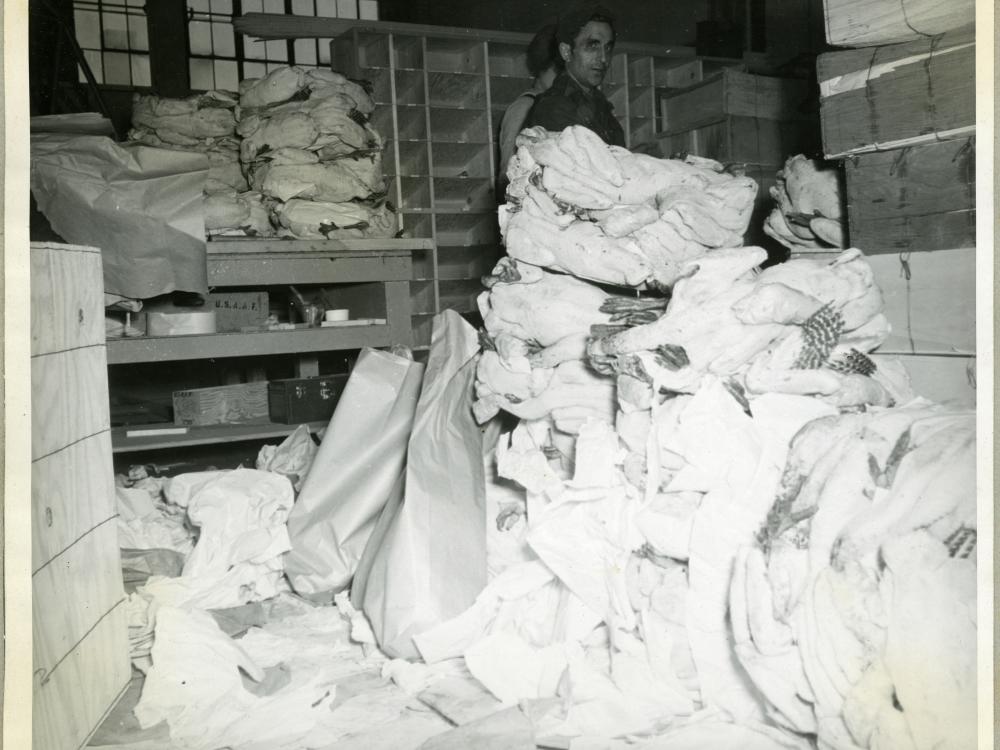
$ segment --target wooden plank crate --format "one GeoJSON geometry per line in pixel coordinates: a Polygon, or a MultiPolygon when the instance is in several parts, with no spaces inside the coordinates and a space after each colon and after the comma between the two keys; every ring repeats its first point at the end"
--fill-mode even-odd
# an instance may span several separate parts
{"type": "Polygon", "coordinates": [[[975,38],[966,32],[890,46],[825,53],[817,58],[817,68],[820,85],[820,108],[824,153],[830,158],[969,136],[975,129],[975,38]]]}
{"type": "Polygon", "coordinates": [[[818,129],[813,122],[801,120],[778,120],[732,115],[726,115],[689,128],[660,133],[657,137],[664,155],[691,154],[714,159],[723,163],[776,164],[780,167],[787,157],[799,153],[812,153],[818,146],[818,129]]]}
{"type": "Polygon", "coordinates": [[[975,0],[903,0],[823,0],[826,39],[832,46],[867,47],[908,42],[970,27],[975,21],[975,0]]]}
{"type": "Polygon", "coordinates": [[[668,92],[660,97],[660,110],[663,132],[681,131],[703,126],[707,122],[733,116],[766,120],[790,120],[807,118],[804,106],[811,92],[805,80],[768,77],[742,72],[734,68],[724,68],[716,74],[684,89],[668,92]]]}
{"type": "Polygon", "coordinates": [[[869,254],[974,247],[976,239],[975,182],[975,152],[974,137],[855,156],[845,160],[846,186],[850,243],[869,254]]]}
{"type": "Polygon", "coordinates": [[[117,535],[114,480],[112,467],[103,314],[103,277],[100,251],[94,248],[51,244],[31,244],[32,521],[33,747],[37,750],[62,750],[83,746],[127,687],[130,673],[124,595],[117,535]]]}

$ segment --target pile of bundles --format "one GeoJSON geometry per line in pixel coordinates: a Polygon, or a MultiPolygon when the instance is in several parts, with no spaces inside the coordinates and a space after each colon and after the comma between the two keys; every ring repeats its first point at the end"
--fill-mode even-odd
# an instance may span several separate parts
{"type": "Polygon", "coordinates": [[[282,235],[317,239],[348,236],[389,237],[396,232],[396,217],[386,202],[386,188],[382,171],[382,137],[367,122],[375,106],[370,94],[360,85],[333,71],[281,66],[262,78],[241,81],[237,133],[241,136],[240,157],[253,190],[258,191],[269,204],[274,222],[282,235]]]}
{"type": "Polygon", "coordinates": [[[836,164],[808,158],[800,154],[789,157],[777,175],[776,185],[769,190],[776,205],[764,223],[764,232],[793,251],[813,249],[842,248],[846,246],[845,225],[838,168],[836,164]]]}
{"type": "MultiPolygon", "coordinates": [[[[766,251],[737,245],[754,197],[736,178],[727,178],[710,164],[648,159],[596,144],[574,128],[556,137],[537,130],[521,137],[503,220],[509,256],[498,264],[480,301],[485,323],[474,410],[481,422],[503,409],[522,421],[496,445],[496,473],[523,488],[517,501],[504,503],[491,536],[492,578],[470,610],[413,638],[428,664],[457,657],[501,701],[529,706],[535,736],[571,748],[799,748],[974,747],[975,703],[974,431],[972,414],[950,412],[914,396],[901,365],[867,357],[889,334],[880,292],[860,250],[848,250],[832,260],[797,259],[759,271],[766,251]],[[600,222],[643,212],[664,249],[652,257],[633,230],[613,238],[600,222]],[[559,160],[572,140],[583,144],[588,159],[559,160]],[[569,253],[574,225],[592,239],[569,253]],[[670,285],[670,298],[636,291],[670,285]],[[584,278],[632,288],[609,290],[584,278]]],[[[509,486],[486,488],[510,500],[509,486]]]]}
{"type": "Polygon", "coordinates": [[[365,88],[334,71],[281,66],[263,78],[241,81],[239,97],[215,91],[181,100],[136,95],[133,104],[133,128],[128,138],[148,145],[199,151],[207,154],[210,165],[205,190],[205,224],[206,234],[265,237],[277,235],[309,239],[356,237],[391,237],[396,231],[396,218],[387,198],[381,163],[382,137],[367,123],[375,104],[365,88]]]}
{"type": "Polygon", "coordinates": [[[638,288],[666,288],[677,279],[682,263],[700,257],[711,249],[742,244],[758,187],[751,178],[725,175],[717,162],[692,156],[685,161],[660,159],[605,145],[591,130],[576,125],[551,138],[541,127],[521,131],[518,149],[509,166],[508,203],[500,209],[500,229],[509,253],[512,258],[595,281],[638,288]]]}
{"type": "Polygon", "coordinates": [[[755,545],[742,549],[735,565],[730,602],[737,656],[765,697],[773,721],[799,734],[818,735],[819,747],[972,748],[977,746],[975,414],[953,413],[920,403],[902,408],[832,416],[812,422],[796,435],[775,500],[755,545]]]}
{"type": "Polygon", "coordinates": [[[272,235],[267,210],[261,202],[259,193],[251,193],[240,163],[240,144],[236,132],[236,118],[237,100],[227,92],[213,91],[183,99],[167,99],[152,95],[133,95],[132,126],[127,139],[151,146],[204,153],[208,160],[208,173],[205,185],[205,226],[207,234],[233,233],[252,235],[272,235]]]}

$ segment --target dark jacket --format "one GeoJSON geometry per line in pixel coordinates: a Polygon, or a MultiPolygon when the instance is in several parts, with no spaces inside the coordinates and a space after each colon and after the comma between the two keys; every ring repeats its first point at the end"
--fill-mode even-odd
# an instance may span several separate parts
{"type": "Polygon", "coordinates": [[[560,131],[571,125],[582,125],[589,128],[610,145],[625,147],[624,131],[614,115],[613,107],[599,90],[586,90],[564,71],[558,75],[550,88],[538,96],[522,127],[540,126],[551,131],[560,131]]]}

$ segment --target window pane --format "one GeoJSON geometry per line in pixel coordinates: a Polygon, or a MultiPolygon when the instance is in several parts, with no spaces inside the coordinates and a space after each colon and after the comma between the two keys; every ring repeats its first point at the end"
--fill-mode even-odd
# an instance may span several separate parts
{"type": "Polygon", "coordinates": [[[132,82],[134,86],[151,86],[149,55],[131,55],[131,66],[132,82]]]}
{"type": "Polygon", "coordinates": [[[357,0],[338,0],[337,5],[338,7],[337,12],[339,18],[358,18],[357,0]]]}
{"type": "Polygon", "coordinates": [[[265,76],[267,72],[266,66],[262,63],[248,62],[250,63],[244,63],[243,68],[244,79],[257,78],[261,78],[265,76]]]}
{"type": "Polygon", "coordinates": [[[315,14],[313,0],[292,0],[292,13],[296,15],[314,16],[315,14]]]}
{"type": "Polygon", "coordinates": [[[263,12],[263,7],[262,0],[243,0],[242,5],[242,10],[244,13],[253,12],[263,12]]]}
{"type": "Polygon", "coordinates": [[[145,16],[139,16],[133,15],[128,17],[129,41],[130,49],[134,50],[145,51],[149,50],[147,24],[145,16]]]}
{"type": "Polygon", "coordinates": [[[330,45],[331,39],[317,39],[318,59],[320,64],[325,66],[330,64],[330,45]]]}
{"type": "Polygon", "coordinates": [[[296,39],[294,42],[294,47],[295,63],[299,65],[315,65],[317,61],[316,48],[315,40],[311,39],[296,39]]]}
{"type": "Polygon", "coordinates": [[[234,92],[238,92],[239,84],[238,66],[236,61],[217,60],[214,65],[215,69],[215,88],[234,92]]]}
{"type": "Polygon", "coordinates": [[[271,40],[266,42],[266,59],[270,61],[287,61],[287,45],[285,40],[271,40]]]}
{"type": "Polygon", "coordinates": [[[359,12],[359,18],[366,20],[378,20],[378,4],[376,0],[358,0],[359,12]]]}
{"type": "Polygon", "coordinates": [[[232,15],[233,11],[232,0],[211,0],[211,9],[212,13],[226,15],[232,15]]]}
{"type": "MultiPolygon", "coordinates": [[[[104,83],[103,72],[103,66],[100,51],[84,50],[84,57],[88,63],[97,82],[104,83]]],[[[86,78],[81,68],[79,76],[81,82],[86,82],[86,78]]]]}
{"type": "Polygon", "coordinates": [[[244,58],[250,60],[261,60],[266,58],[266,49],[264,41],[244,35],[244,41],[243,46],[244,54],[244,58]]]}
{"type": "Polygon", "coordinates": [[[74,15],[75,19],[76,37],[81,47],[85,48],[96,49],[101,47],[99,14],[95,12],[77,10],[74,15]]]}
{"type": "Polygon", "coordinates": [[[210,90],[215,88],[213,77],[213,64],[212,60],[196,59],[189,60],[190,82],[191,89],[198,90],[210,90]]]}
{"type": "Polygon", "coordinates": [[[191,21],[188,26],[189,32],[189,39],[190,53],[194,55],[212,55],[211,24],[199,21],[191,21]]]}
{"type": "Polygon", "coordinates": [[[113,52],[107,52],[104,54],[105,74],[105,83],[109,84],[126,85],[131,85],[131,70],[130,57],[127,53],[113,52]]]}
{"type": "Polygon", "coordinates": [[[284,10],[284,0],[264,0],[264,12],[269,13],[283,14],[284,10]]]}
{"type": "Polygon", "coordinates": [[[316,0],[316,14],[320,17],[337,17],[337,4],[336,0],[316,0]]]}
{"type": "Polygon", "coordinates": [[[126,18],[124,14],[104,12],[102,14],[104,38],[104,44],[105,48],[128,50],[128,34],[126,18]]]}
{"type": "Polygon", "coordinates": [[[209,10],[209,0],[188,0],[188,7],[199,13],[207,13],[209,10]]]}
{"type": "Polygon", "coordinates": [[[235,48],[234,33],[232,25],[227,23],[212,23],[212,31],[215,56],[230,57],[235,57],[235,48]]]}

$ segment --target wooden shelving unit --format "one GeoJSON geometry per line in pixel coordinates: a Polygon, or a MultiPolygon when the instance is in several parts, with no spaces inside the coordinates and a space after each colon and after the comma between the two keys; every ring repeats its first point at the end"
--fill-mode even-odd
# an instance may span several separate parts
{"type": "MultiPolygon", "coordinates": [[[[207,264],[209,286],[215,288],[281,285],[334,285],[337,303],[350,310],[352,318],[372,318],[386,321],[382,323],[284,330],[110,339],[106,342],[108,365],[275,355],[296,355],[298,376],[319,375],[317,352],[412,344],[411,303],[412,254],[433,252],[434,242],[428,238],[382,240],[267,240],[239,239],[208,242],[207,264]]],[[[114,428],[111,435],[113,451],[123,452],[280,437],[289,434],[297,425],[265,424],[192,427],[182,434],[163,434],[128,438],[125,428],[114,428]]],[[[171,429],[174,425],[137,425],[131,429],[171,429]]],[[[426,290],[414,290],[414,295],[426,294],[426,290]]],[[[310,425],[317,430],[326,423],[310,425]]]]}
{"type": "MultiPolygon", "coordinates": [[[[421,257],[414,257],[413,298],[414,336],[418,345],[429,340],[431,315],[448,307],[463,312],[475,310],[481,276],[488,272],[502,252],[496,218],[497,197],[493,192],[500,166],[496,145],[502,115],[509,104],[532,85],[523,55],[531,34],[462,29],[384,22],[340,22],[324,25],[324,32],[331,36],[332,68],[372,82],[377,106],[373,121],[387,141],[385,168],[405,233],[435,239],[435,248],[421,257]]],[[[619,44],[604,89],[624,127],[629,146],[654,140],[659,127],[658,95],[667,88],[685,86],[715,66],[739,61],[704,62],[689,48],[666,49],[649,45],[619,44]]],[[[285,18],[279,34],[312,36],[316,32],[285,18]]],[[[264,32],[261,13],[243,17],[249,33],[264,32]]]]}

